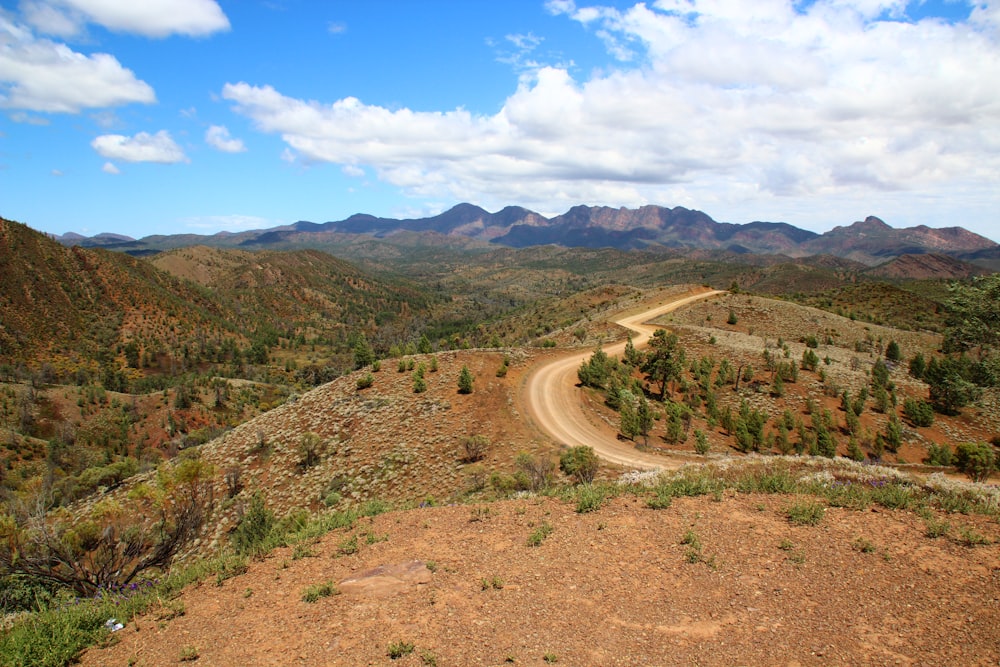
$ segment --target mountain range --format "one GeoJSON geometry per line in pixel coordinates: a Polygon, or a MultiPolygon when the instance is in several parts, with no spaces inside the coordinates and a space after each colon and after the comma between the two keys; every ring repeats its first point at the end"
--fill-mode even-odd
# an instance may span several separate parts
{"type": "Polygon", "coordinates": [[[141,255],[194,244],[250,249],[319,247],[347,236],[390,237],[406,232],[516,248],[551,244],[568,247],[662,250],[708,250],[744,254],[774,254],[797,258],[818,255],[833,255],[873,266],[902,255],[931,253],[950,256],[994,269],[1000,266],[1000,244],[960,227],[932,228],[923,225],[897,230],[875,216],[819,234],[786,223],[756,221],[744,224],[717,222],[704,212],[680,207],[645,206],[635,209],[577,205],[563,214],[550,218],[521,207],[509,206],[495,213],[465,202],[432,217],[405,219],[384,218],[358,213],[343,220],[320,223],[305,221],[268,229],[205,236],[188,234],[148,236],[138,240],[110,233],[90,237],[68,234],[54,238],[64,245],[101,246],[141,255]]]}

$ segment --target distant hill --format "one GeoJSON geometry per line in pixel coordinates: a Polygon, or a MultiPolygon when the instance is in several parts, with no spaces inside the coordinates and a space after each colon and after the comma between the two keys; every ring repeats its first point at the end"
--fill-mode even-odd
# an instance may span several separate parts
{"type": "Polygon", "coordinates": [[[4,283],[0,298],[0,348],[7,361],[23,359],[39,354],[79,354],[82,358],[95,359],[102,354],[115,354],[118,345],[129,339],[148,336],[149,344],[161,339],[171,314],[184,310],[186,326],[210,336],[233,334],[235,327],[225,321],[220,303],[196,288],[133,257],[100,249],[68,248],[22,224],[0,218],[0,271],[4,283]]]}
{"type": "Polygon", "coordinates": [[[422,290],[397,279],[376,277],[344,261],[317,250],[248,252],[228,249],[194,247],[160,253],[148,261],[102,248],[67,247],[23,224],[0,218],[0,275],[4,276],[0,299],[0,363],[10,365],[61,358],[56,373],[95,372],[96,364],[119,368],[125,365],[124,346],[134,344],[142,361],[135,373],[154,372],[168,361],[170,370],[231,361],[240,357],[236,351],[256,343],[274,347],[281,338],[318,339],[337,349],[348,348],[348,337],[360,331],[392,336],[407,328],[413,317],[424,318],[431,300],[422,290]]]}
{"type": "Polygon", "coordinates": [[[946,279],[950,280],[963,279],[990,273],[986,268],[942,254],[934,253],[925,254],[906,254],[896,257],[890,261],[867,270],[865,274],[869,276],[903,280],[946,279]]]}
{"type": "Polygon", "coordinates": [[[358,213],[344,220],[319,223],[304,221],[271,229],[206,236],[189,235],[153,236],[137,240],[109,235],[86,238],[71,233],[58,238],[64,245],[98,245],[137,254],[198,244],[217,247],[241,247],[250,249],[322,247],[349,237],[387,238],[402,234],[431,234],[517,248],[552,244],[566,247],[724,251],[736,254],[777,254],[795,258],[822,254],[851,259],[871,267],[901,255],[937,254],[951,256],[994,269],[1000,257],[1000,245],[960,227],[934,229],[924,226],[898,229],[873,216],[819,235],[784,222],[756,221],[744,224],[717,222],[704,212],[680,207],[645,206],[635,209],[578,205],[561,215],[550,218],[521,207],[509,206],[495,213],[464,202],[440,214],[424,218],[400,219],[384,218],[358,213]]]}

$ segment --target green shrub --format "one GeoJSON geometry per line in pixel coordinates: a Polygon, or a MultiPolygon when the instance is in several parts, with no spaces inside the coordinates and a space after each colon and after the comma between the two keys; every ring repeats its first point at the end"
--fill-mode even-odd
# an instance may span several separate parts
{"type": "Polygon", "coordinates": [[[591,483],[596,475],[599,467],[599,461],[592,447],[586,446],[579,446],[566,449],[560,457],[560,468],[562,472],[574,478],[577,483],[591,483]]]}
{"type": "Polygon", "coordinates": [[[532,547],[539,547],[545,539],[553,532],[553,528],[549,523],[544,522],[530,534],[527,540],[527,546],[532,547]]]}
{"type": "Polygon", "coordinates": [[[490,590],[502,590],[505,584],[504,580],[498,576],[494,576],[490,578],[482,578],[480,583],[481,585],[481,590],[485,591],[490,590]]]}
{"type": "Polygon", "coordinates": [[[876,549],[875,545],[870,541],[862,537],[858,537],[852,545],[854,549],[863,553],[874,553],[876,549]]]}
{"type": "Polygon", "coordinates": [[[344,555],[344,556],[356,554],[359,550],[358,537],[355,533],[349,537],[345,538],[338,543],[337,550],[338,555],[344,555]]]}
{"type": "Polygon", "coordinates": [[[387,502],[376,497],[365,502],[361,507],[358,513],[362,516],[373,517],[387,512],[392,509],[391,505],[387,502]]]}
{"type": "Polygon", "coordinates": [[[607,493],[605,488],[588,484],[579,486],[577,493],[577,501],[576,512],[581,513],[588,513],[598,510],[606,497],[607,493]]]}
{"type": "Polygon", "coordinates": [[[305,588],[302,593],[301,598],[304,602],[310,603],[314,603],[323,597],[327,597],[339,594],[339,591],[332,582],[323,582],[325,583],[311,585],[305,588]]]}
{"type": "Polygon", "coordinates": [[[971,527],[967,526],[963,526],[959,528],[959,542],[965,546],[971,547],[976,546],[983,546],[991,544],[991,540],[985,536],[979,533],[971,527]]]}
{"type": "Polygon", "coordinates": [[[785,512],[787,517],[792,523],[800,525],[817,525],[821,520],[825,512],[825,508],[818,502],[810,500],[793,504],[786,508],[785,512]]]}
{"type": "Polygon", "coordinates": [[[402,641],[397,641],[389,644],[387,651],[388,657],[393,660],[398,659],[410,654],[415,650],[415,646],[413,643],[402,641]]]}
{"type": "Polygon", "coordinates": [[[669,491],[658,490],[652,497],[647,499],[647,506],[652,509],[656,510],[669,508],[672,504],[673,496],[669,491]]]}
{"type": "Polygon", "coordinates": [[[473,375],[467,366],[463,365],[461,368],[458,380],[458,391],[462,394],[471,394],[473,391],[474,379],[473,375]]]}
{"type": "Polygon", "coordinates": [[[370,388],[374,383],[374,375],[369,372],[359,377],[356,382],[356,388],[359,390],[370,388]]]}
{"type": "Polygon", "coordinates": [[[710,450],[710,444],[704,431],[696,428],[694,432],[695,436],[695,440],[694,449],[697,454],[702,455],[706,455],[710,450]]]}
{"type": "Polygon", "coordinates": [[[912,509],[922,504],[922,499],[918,490],[911,486],[895,483],[885,483],[887,484],[872,486],[871,495],[873,501],[889,509],[912,509]]]}
{"type": "Polygon", "coordinates": [[[741,474],[736,483],[737,490],[743,493],[778,493],[783,494],[796,492],[797,488],[797,483],[787,470],[781,469],[765,469],[763,470],[748,470],[741,474]]]}
{"type": "Polygon", "coordinates": [[[253,496],[237,526],[231,535],[231,543],[237,554],[245,556],[259,556],[272,546],[269,542],[275,527],[275,516],[266,506],[263,496],[258,493],[253,496]]]}
{"type": "Polygon", "coordinates": [[[937,538],[946,536],[951,529],[950,523],[944,520],[931,516],[925,520],[925,535],[930,538],[937,538]]]}
{"type": "Polygon", "coordinates": [[[927,455],[924,459],[924,463],[937,466],[948,466],[952,465],[953,459],[953,454],[951,448],[946,444],[939,445],[932,443],[927,446],[927,455]]]}
{"type": "Polygon", "coordinates": [[[983,442],[977,443],[968,442],[957,445],[955,455],[955,463],[959,470],[967,474],[973,481],[984,482],[996,467],[996,456],[991,444],[983,442]]]}

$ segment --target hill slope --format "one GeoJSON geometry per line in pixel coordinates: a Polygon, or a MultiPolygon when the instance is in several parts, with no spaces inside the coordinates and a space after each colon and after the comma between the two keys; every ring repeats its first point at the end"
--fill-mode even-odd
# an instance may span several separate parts
{"type": "MultiPolygon", "coordinates": [[[[121,664],[172,665],[186,656],[211,665],[311,664],[492,665],[507,664],[632,665],[833,664],[994,664],[1000,657],[1000,612],[994,596],[999,563],[997,546],[968,547],[954,540],[928,537],[924,522],[912,512],[828,508],[817,526],[789,522],[785,510],[805,497],[726,492],[717,497],[679,498],[666,510],[648,509],[640,498],[626,494],[589,513],[575,513],[573,503],[537,496],[483,505],[427,508],[379,515],[298,547],[279,549],[241,575],[189,589],[182,597],[125,626],[110,649],[88,651],[81,663],[86,666],[121,664]],[[327,581],[337,594],[307,603],[305,593],[327,581]],[[393,566],[413,576],[408,582],[383,573],[393,566]],[[551,531],[533,547],[528,540],[544,525],[551,531]]],[[[959,522],[996,540],[996,524],[964,516],[959,522]]]]}

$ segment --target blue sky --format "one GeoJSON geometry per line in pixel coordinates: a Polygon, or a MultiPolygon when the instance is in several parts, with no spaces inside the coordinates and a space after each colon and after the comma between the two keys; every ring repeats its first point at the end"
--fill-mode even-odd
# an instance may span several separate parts
{"type": "Polygon", "coordinates": [[[1000,226],[1000,0],[912,2],[885,0],[671,0],[586,2],[582,0],[316,0],[3,0],[0,4],[0,215],[48,232],[151,234],[230,231],[344,218],[356,212],[399,218],[435,214],[465,200],[491,210],[517,204],[553,216],[577,204],[637,207],[646,204],[699,208],[721,222],[783,221],[820,232],[876,214],[894,227],[960,225],[998,241],[1000,226]]]}

